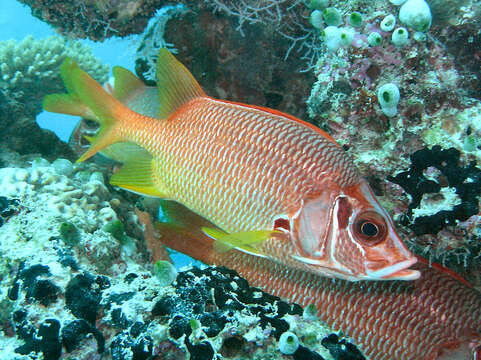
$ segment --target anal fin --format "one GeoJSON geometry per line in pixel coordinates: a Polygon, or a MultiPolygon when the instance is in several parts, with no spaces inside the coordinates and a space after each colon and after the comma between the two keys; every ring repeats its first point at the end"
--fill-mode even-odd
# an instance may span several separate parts
{"type": "Polygon", "coordinates": [[[101,152],[106,156],[123,163],[122,167],[117,172],[113,174],[110,180],[111,185],[119,187],[142,195],[165,198],[167,196],[158,185],[154,181],[152,166],[153,156],[144,149],[132,143],[117,143],[106,148],[101,152]]]}

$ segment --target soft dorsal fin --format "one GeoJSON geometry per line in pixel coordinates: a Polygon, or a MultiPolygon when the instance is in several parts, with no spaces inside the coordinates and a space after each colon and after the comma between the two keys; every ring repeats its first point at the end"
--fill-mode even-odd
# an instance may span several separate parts
{"type": "Polygon", "coordinates": [[[159,107],[157,87],[145,85],[134,73],[120,66],[117,66],[113,68],[114,81],[113,90],[112,92],[115,98],[124,103],[132,110],[146,116],[157,118],[159,111],[159,107]]]}
{"type": "Polygon", "coordinates": [[[159,51],[157,62],[156,76],[160,108],[159,111],[159,119],[166,119],[181,106],[194,98],[206,96],[204,92],[189,70],[174,57],[167,49],[164,48],[159,51]]]}
{"type": "Polygon", "coordinates": [[[130,71],[124,68],[119,66],[115,66],[112,70],[114,77],[114,83],[113,96],[120,101],[125,103],[132,94],[139,90],[144,89],[145,85],[141,80],[130,71]]]}

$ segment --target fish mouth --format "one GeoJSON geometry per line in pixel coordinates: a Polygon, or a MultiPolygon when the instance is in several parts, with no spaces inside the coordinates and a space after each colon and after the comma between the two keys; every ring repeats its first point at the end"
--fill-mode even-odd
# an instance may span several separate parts
{"type": "Polygon", "coordinates": [[[416,263],[417,259],[413,257],[413,258],[392,265],[372,273],[368,275],[373,279],[386,280],[415,280],[420,278],[421,274],[418,270],[409,269],[409,267],[416,263]]]}

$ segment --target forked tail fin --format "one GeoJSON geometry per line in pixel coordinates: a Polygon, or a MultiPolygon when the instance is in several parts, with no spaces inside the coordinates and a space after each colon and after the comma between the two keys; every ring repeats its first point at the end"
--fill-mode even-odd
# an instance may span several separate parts
{"type": "Polygon", "coordinates": [[[124,102],[138,105],[140,113],[145,106],[145,94],[150,105],[148,115],[152,113],[152,106],[158,105],[158,119],[167,119],[180,107],[194,98],[206,96],[205,94],[191,73],[167,49],[161,49],[158,54],[157,67],[157,92],[147,87],[133,74],[128,70],[115,66],[113,70],[115,81],[112,97],[105,89],[78,66],[72,58],[66,58],[60,68],[61,76],[68,93],[47,95],[44,99],[43,108],[48,111],[79,116],[96,121],[101,125],[96,137],[91,138],[91,146],[87,152],[82,155],[78,161],[84,161],[99,151],[117,142],[126,141],[121,135],[119,122],[124,119],[134,118],[134,113],[124,102]],[[157,97],[157,101],[153,102],[152,95],[157,97]]]}
{"type": "Polygon", "coordinates": [[[91,147],[76,161],[83,161],[89,158],[102,149],[110,145],[123,140],[120,133],[118,123],[130,110],[130,109],[106,92],[102,86],[79,67],[75,61],[70,58],[66,58],[60,68],[61,75],[68,93],[47,95],[44,99],[43,106],[46,111],[81,116],[95,121],[100,124],[100,128],[96,136],[91,139],[91,147]]]}

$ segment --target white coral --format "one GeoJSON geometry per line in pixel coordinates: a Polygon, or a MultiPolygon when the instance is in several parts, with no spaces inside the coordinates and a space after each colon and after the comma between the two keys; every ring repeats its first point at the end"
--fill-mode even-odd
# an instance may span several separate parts
{"type": "Polygon", "coordinates": [[[36,83],[45,85],[45,82],[60,82],[59,66],[67,56],[74,58],[82,69],[88,72],[92,77],[101,82],[105,82],[108,78],[109,66],[102,64],[99,59],[95,58],[91,52],[90,48],[77,41],[72,42],[58,36],[51,36],[44,39],[34,39],[33,36],[27,36],[23,41],[19,42],[12,40],[4,41],[0,41],[0,89],[22,90],[21,88],[36,83]]]}
{"type": "MultiPolygon", "coordinates": [[[[26,202],[26,206],[31,206],[45,214],[78,224],[82,224],[92,230],[99,228],[99,224],[118,219],[109,203],[110,195],[105,185],[97,180],[90,180],[86,182],[76,180],[58,172],[58,168],[51,166],[33,166],[29,169],[19,168],[6,168],[0,169],[0,189],[3,196],[14,197],[26,202]]],[[[64,162],[69,162],[63,159],[64,162]]]]}
{"type": "Polygon", "coordinates": [[[184,4],[178,4],[174,6],[166,6],[158,10],[154,17],[150,20],[147,28],[144,33],[145,34],[143,38],[140,46],[137,51],[137,58],[141,58],[145,60],[149,69],[144,75],[146,79],[153,80],[155,79],[155,74],[157,55],[160,48],[165,48],[174,53],[178,53],[174,46],[175,45],[169,43],[164,40],[164,34],[167,23],[170,19],[185,15],[189,10],[184,4]]]}

